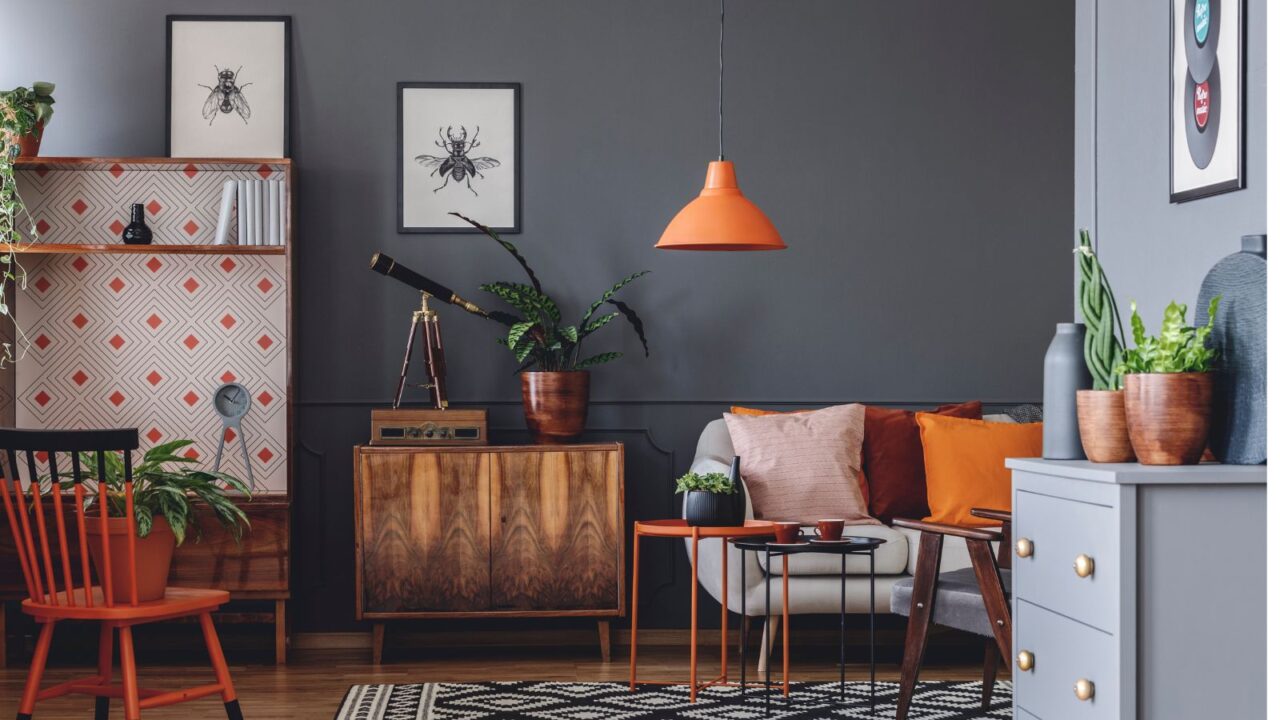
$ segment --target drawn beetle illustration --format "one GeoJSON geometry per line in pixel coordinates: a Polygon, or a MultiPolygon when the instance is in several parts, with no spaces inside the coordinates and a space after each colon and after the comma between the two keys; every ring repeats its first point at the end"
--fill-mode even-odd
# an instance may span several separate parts
{"type": "Polygon", "coordinates": [[[451,125],[447,129],[439,128],[440,139],[435,141],[435,145],[447,151],[449,155],[442,157],[424,154],[416,156],[415,160],[433,172],[445,178],[441,186],[434,189],[434,194],[448,185],[450,178],[456,183],[465,182],[467,187],[474,195],[479,196],[470,181],[471,177],[485,178],[481,171],[498,167],[501,162],[491,157],[469,157],[470,152],[481,144],[478,139],[479,126],[469,142],[466,127],[460,126],[459,134],[455,135],[451,125]]]}
{"type": "Polygon", "coordinates": [[[251,114],[249,105],[242,93],[243,89],[254,83],[248,83],[238,86],[238,76],[242,67],[233,72],[228,69],[220,69],[215,64],[215,70],[217,74],[217,84],[213,86],[200,84],[198,85],[211,91],[203,106],[202,115],[211,126],[219,111],[225,114],[230,114],[234,109],[246,124],[251,114]]]}

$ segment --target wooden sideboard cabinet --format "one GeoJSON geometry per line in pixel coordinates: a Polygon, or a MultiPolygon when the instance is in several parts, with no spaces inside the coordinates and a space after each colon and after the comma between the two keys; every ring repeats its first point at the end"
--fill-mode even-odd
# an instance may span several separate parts
{"type": "Polygon", "coordinates": [[[357,446],[354,451],[354,490],[357,619],[373,620],[373,660],[380,663],[387,620],[504,617],[596,617],[602,657],[609,660],[609,619],[624,615],[623,445],[615,444],[458,447],[389,447],[357,446]]]}
{"type": "Polygon", "coordinates": [[[1197,720],[1203,718],[1260,718],[1265,714],[1266,538],[1266,466],[1205,465],[1174,467],[1015,459],[1006,462],[1013,471],[1013,535],[1017,540],[1013,565],[1014,717],[1018,720],[1197,720]]]}

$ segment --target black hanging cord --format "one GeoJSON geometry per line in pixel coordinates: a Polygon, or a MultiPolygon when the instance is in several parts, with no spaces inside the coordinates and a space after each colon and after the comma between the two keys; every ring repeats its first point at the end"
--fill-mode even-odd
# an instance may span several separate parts
{"type": "Polygon", "coordinates": [[[719,60],[719,100],[718,109],[719,131],[719,160],[723,162],[725,158],[724,151],[724,125],[723,121],[724,95],[724,35],[725,13],[725,0],[721,0],[720,15],[719,60]]]}

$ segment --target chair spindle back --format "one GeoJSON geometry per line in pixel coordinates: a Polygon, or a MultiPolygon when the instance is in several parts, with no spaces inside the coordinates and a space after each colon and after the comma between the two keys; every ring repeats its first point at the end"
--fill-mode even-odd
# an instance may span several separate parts
{"type": "Polygon", "coordinates": [[[98,569],[102,588],[100,599],[107,607],[114,607],[111,537],[108,531],[109,489],[105,482],[95,482],[96,517],[88,517],[86,479],[80,453],[87,453],[95,462],[88,475],[89,479],[107,477],[106,453],[122,453],[128,571],[130,605],[137,605],[136,533],[131,452],[139,447],[137,429],[101,430],[36,430],[0,429],[0,458],[4,459],[0,490],[5,515],[10,525],[20,566],[32,604],[92,608],[97,601],[93,591],[88,534],[89,523],[95,523],[101,538],[102,567],[98,569]],[[38,468],[37,455],[47,458],[49,512],[45,507],[46,498],[38,468]],[[66,465],[59,466],[59,453],[70,457],[70,493],[62,487],[66,465]],[[73,549],[79,557],[79,573],[73,571],[73,549]],[[68,503],[74,507],[74,523],[69,527],[68,503]],[[27,489],[23,489],[22,464],[25,464],[27,489]]]}

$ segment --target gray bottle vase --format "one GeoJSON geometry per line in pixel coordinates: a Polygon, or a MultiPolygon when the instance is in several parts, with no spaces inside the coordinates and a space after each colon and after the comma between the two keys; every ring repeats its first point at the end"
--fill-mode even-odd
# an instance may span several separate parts
{"type": "Polygon", "coordinates": [[[1076,390],[1092,388],[1092,381],[1084,360],[1084,348],[1085,326],[1077,323],[1060,323],[1046,353],[1044,364],[1043,409],[1044,420],[1043,433],[1043,459],[1076,460],[1085,458],[1079,431],[1076,403],[1076,390]]]}

